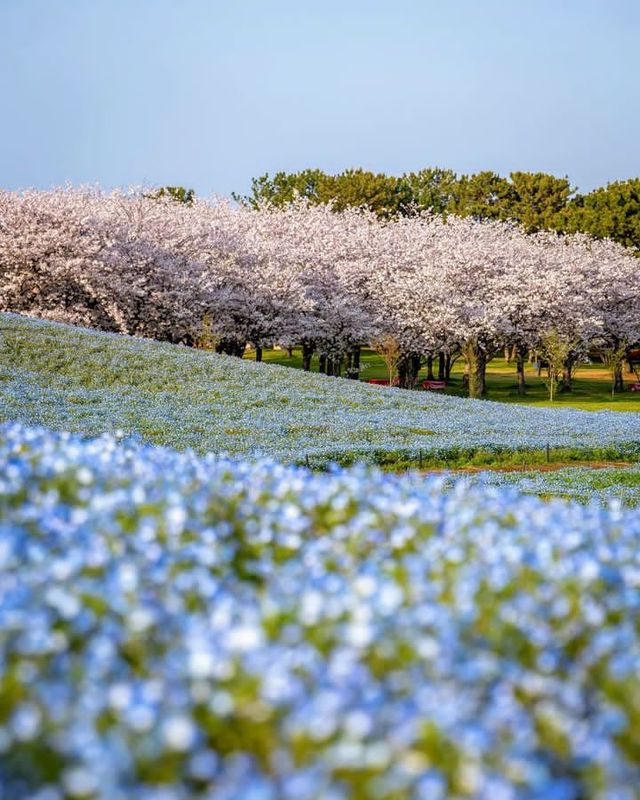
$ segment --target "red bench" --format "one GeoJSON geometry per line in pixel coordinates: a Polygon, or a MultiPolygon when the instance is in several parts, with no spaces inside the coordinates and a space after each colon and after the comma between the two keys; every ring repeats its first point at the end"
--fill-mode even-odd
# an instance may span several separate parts
{"type": "MultiPolygon", "coordinates": [[[[370,379],[366,381],[369,384],[385,386],[389,386],[389,381],[385,379],[370,379]]],[[[392,380],[392,386],[397,386],[400,384],[397,377],[392,380]]]]}
{"type": "MultiPolygon", "coordinates": [[[[426,380],[422,382],[422,387],[427,390],[441,390],[446,388],[446,381],[442,380],[426,380]]],[[[389,384],[388,380],[382,379],[368,379],[366,382],[373,385],[388,386],[389,384]]],[[[399,381],[397,377],[392,380],[392,386],[399,386],[399,381]]]]}
{"type": "Polygon", "coordinates": [[[639,391],[640,393],[640,383],[633,383],[629,385],[629,390],[634,392],[639,391]]]}

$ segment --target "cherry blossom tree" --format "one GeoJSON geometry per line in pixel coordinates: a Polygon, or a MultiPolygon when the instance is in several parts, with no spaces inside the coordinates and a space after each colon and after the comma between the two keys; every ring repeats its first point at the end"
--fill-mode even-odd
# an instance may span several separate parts
{"type": "MultiPolygon", "coordinates": [[[[412,389],[425,359],[432,378],[434,359],[439,359],[439,377],[447,377],[452,359],[464,356],[470,395],[484,395],[486,364],[501,346],[515,353],[518,392],[525,392],[524,367],[526,356],[554,334],[566,348],[563,383],[569,389],[574,365],[590,348],[598,347],[608,360],[640,340],[640,278],[636,259],[620,245],[578,234],[564,236],[553,232],[525,233],[518,225],[420,213],[387,221],[368,211],[348,208],[338,213],[329,205],[311,205],[301,199],[284,206],[239,207],[221,197],[178,204],[169,196],[137,190],[106,193],[94,188],[0,193],[0,309],[126,333],[190,344],[202,339],[204,325],[220,351],[241,356],[249,342],[260,360],[265,345],[302,346],[305,369],[317,353],[323,372],[359,377],[359,348],[377,339],[397,342],[399,385],[412,389]]],[[[616,356],[614,390],[622,387],[621,359],[616,356]]]]}
{"type": "Polygon", "coordinates": [[[169,200],[154,200],[138,194],[104,194],[96,190],[67,190],[47,192],[0,193],[0,302],[2,308],[51,319],[126,333],[176,341],[187,339],[193,316],[202,305],[200,270],[197,262],[185,256],[177,245],[184,233],[177,204],[169,200]]]}

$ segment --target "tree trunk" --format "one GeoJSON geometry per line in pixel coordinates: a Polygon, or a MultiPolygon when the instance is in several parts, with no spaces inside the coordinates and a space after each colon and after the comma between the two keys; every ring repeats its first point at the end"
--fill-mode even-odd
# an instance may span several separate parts
{"type": "Polygon", "coordinates": [[[313,354],[313,346],[307,343],[303,343],[302,352],[302,363],[304,371],[311,371],[311,362],[313,354]]]}
{"type": "Polygon", "coordinates": [[[398,362],[397,368],[398,384],[401,388],[411,389],[415,387],[420,366],[420,356],[412,355],[404,355],[398,362]]]}
{"type": "Polygon", "coordinates": [[[476,343],[472,341],[467,341],[462,347],[462,352],[465,363],[464,365],[463,386],[467,389],[469,397],[474,398],[478,396],[478,387],[477,383],[478,375],[478,348],[476,343]]]}
{"type": "Polygon", "coordinates": [[[407,356],[403,356],[398,363],[398,383],[400,387],[408,389],[415,388],[421,364],[421,356],[413,354],[407,356]]]}
{"type": "Polygon", "coordinates": [[[476,396],[481,397],[486,395],[486,369],[487,361],[486,352],[480,346],[477,350],[476,363],[476,396]]]}
{"type": "Polygon", "coordinates": [[[263,353],[263,348],[260,346],[256,346],[255,351],[255,358],[256,362],[260,362],[262,361],[263,353]]]}
{"type": "Polygon", "coordinates": [[[624,390],[623,369],[623,364],[622,359],[616,363],[614,371],[613,382],[613,387],[614,393],[621,392],[624,390]]]}
{"type": "Polygon", "coordinates": [[[451,356],[448,352],[445,357],[445,370],[444,368],[445,380],[448,382],[451,378],[452,364],[452,360],[451,356]]]}
{"type": "Polygon", "coordinates": [[[485,350],[474,340],[470,340],[463,345],[462,352],[465,359],[465,372],[466,382],[463,378],[463,384],[468,387],[469,397],[477,398],[483,396],[486,392],[486,373],[487,355],[485,350]]]}
{"type": "Polygon", "coordinates": [[[416,386],[421,365],[421,357],[418,355],[413,355],[411,359],[411,379],[409,388],[413,389],[416,386]]]}
{"type": "Polygon", "coordinates": [[[563,367],[562,377],[560,391],[564,393],[571,392],[572,390],[572,372],[574,361],[573,356],[569,356],[566,360],[563,367]]]}
{"type": "Polygon", "coordinates": [[[516,350],[517,387],[518,395],[526,395],[525,369],[525,357],[526,349],[517,345],[516,350]]]}
{"type": "Polygon", "coordinates": [[[407,388],[408,361],[405,355],[398,360],[397,369],[398,385],[402,388],[407,388]]]}
{"type": "Polygon", "coordinates": [[[446,380],[445,353],[438,353],[438,380],[446,380]]]}
{"type": "Polygon", "coordinates": [[[319,358],[319,372],[321,373],[325,373],[326,375],[327,365],[327,359],[326,355],[320,355],[319,358]]]}
{"type": "Polygon", "coordinates": [[[360,362],[360,346],[356,345],[349,354],[349,358],[347,376],[349,379],[359,380],[360,362]]]}
{"type": "Polygon", "coordinates": [[[433,355],[430,354],[427,358],[427,380],[434,380],[433,365],[434,362],[433,355]]]}

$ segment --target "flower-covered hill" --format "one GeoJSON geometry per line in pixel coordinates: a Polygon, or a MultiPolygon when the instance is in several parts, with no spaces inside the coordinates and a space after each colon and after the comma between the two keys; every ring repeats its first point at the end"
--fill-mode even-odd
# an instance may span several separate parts
{"type": "Polygon", "coordinates": [[[507,800],[638,798],[640,694],[640,518],[635,511],[526,497],[513,490],[371,471],[363,466],[323,474],[266,460],[248,461],[119,443],[111,436],[95,440],[12,425],[0,427],[0,785],[6,798],[117,800],[507,800]]]}
{"type": "Polygon", "coordinates": [[[334,459],[342,461],[392,454],[414,456],[420,451],[443,456],[456,450],[560,447],[581,448],[625,448],[633,454],[640,444],[640,414],[604,412],[591,413],[568,409],[539,409],[375,387],[360,383],[251,362],[169,344],[93,331],[9,314],[0,314],[0,422],[13,420],[91,435],[122,430],[125,435],[138,434],[144,441],[184,449],[190,447],[200,452],[263,453],[289,462],[309,459],[312,464],[334,459]]]}

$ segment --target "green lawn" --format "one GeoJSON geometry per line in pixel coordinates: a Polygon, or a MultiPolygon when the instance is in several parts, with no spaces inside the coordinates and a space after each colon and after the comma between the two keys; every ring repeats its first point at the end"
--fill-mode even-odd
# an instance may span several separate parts
{"type": "MultiPolygon", "coordinates": [[[[515,364],[508,364],[504,358],[495,358],[490,363],[487,370],[488,398],[502,403],[523,403],[529,405],[555,407],[571,407],[593,411],[601,410],[640,411],[640,392],[634,393],[627,389],[621,394],[611,397],[611,379],[605,366],[600,363],[579,365],[571,393],[560,393],[552,404],[549,400],[544,376],[538,377],[532,365],[526,364],[527,394],[523,397],[517,394],[515,364]]],[[[387,378],[387,370],[381,357],[372,350],[363,349],[361,359],[363,369],[361,375],[363,381],[371,378],[382,379],[387,378]]],[[[298,369],[302,369],[302,358],[300,349],[294,348],[292,358],[283,350],[268,349],[263,352],[263,361],[298,369]]],[[[460,358],[454,365],[451,381],[445,393],[456,396],[467,396],[462,384],[464,364],[460,358]]],[[[625,385],[635,381],[635,377],[625,373],[625,385]]],[[[314,357],[311,369],[318,371],[318,359],[314,357]]],[[[252,359],[255,353],[248,349],[245,358],[252,359]]],[[[425,367],[420,374],[420,379],[425,379],[427,374],[425,367]]]]}

